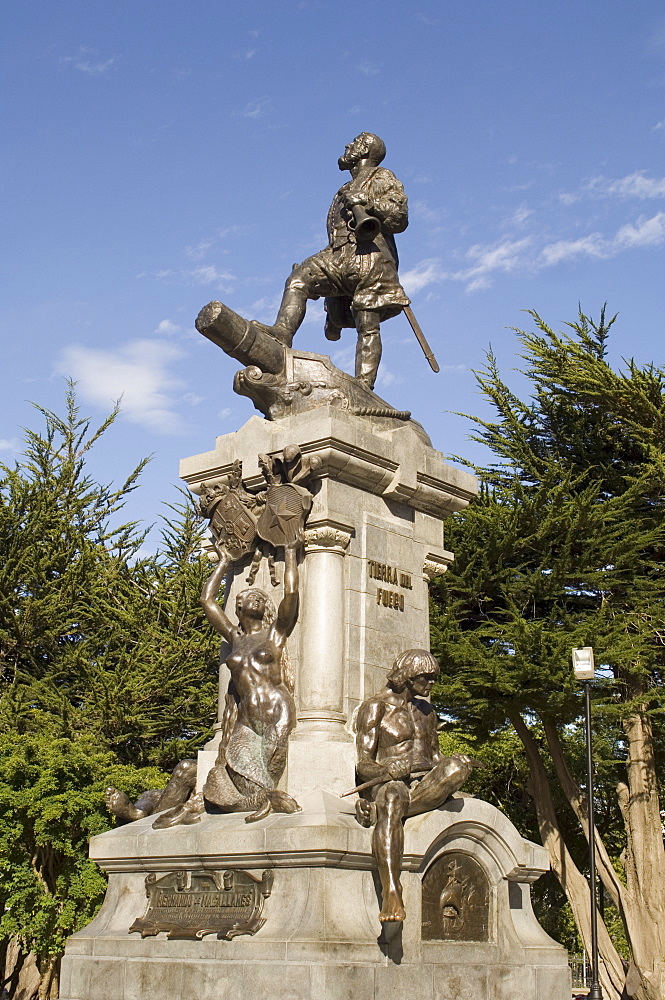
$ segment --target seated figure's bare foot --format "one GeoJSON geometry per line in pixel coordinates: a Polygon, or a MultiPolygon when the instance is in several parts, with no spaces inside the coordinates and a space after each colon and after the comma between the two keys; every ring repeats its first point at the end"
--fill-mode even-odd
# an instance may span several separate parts
{"type": "Polygon", "coordinates": [[[360,797],[355,804],[356,821],[363,827],[369,828],[376,823],[376,808],[375,803],[369,801],[360,797]]]}
{"type": "Polygon", "coordinates": [[[301,811],[301,808],[295,799],[283,791],[273,790],[266,792],[266,798],[259,806],[256,811],[245,818],[246,823],[254,822],[267,816],[270,812],[291,813],[301,811]]]}
{"type": "Polygon", "coordinates": [[[389,890],[383,893],[382,907],[379,915],[379,919],[382,923],[389,922],[400,922],[404,921],[406,914],[402,900],[401,893],[397,890],[389,890]]]}
{"type": "Polygon", "coordinates": [[[119,790],[113,787],[108,787],[105,791],[104,795],[106,806],[117,818],[123,822],[131,822],[145,817],[146,813],[141,810],[136,808],[125,792],[119,790]]]}
{"type": "Polygon", "coordinates": [[[285,792],[277,790],[273,790],[268,793],[273,811],[283,813],[293,813],[301,811],[301,807],[296,800],[285,792]]]}
{"type": "Polygon", "coordinates": [[[203,797],[200,793],[192,796],[186,802],[162,813],[156,818],[152,825],[153,829],[164,829],[179,825],[190,825],[199,822],[202,814],[205,812],[205,805],[203,797]]]}

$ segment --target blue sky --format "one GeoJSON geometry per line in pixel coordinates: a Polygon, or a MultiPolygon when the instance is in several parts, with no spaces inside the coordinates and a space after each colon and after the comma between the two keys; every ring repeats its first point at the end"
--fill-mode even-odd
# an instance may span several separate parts
{"type": "MultiPolygon", "coordinates": [[[[2,6],[3,138],[2,173],[5,294],[0,305],[6,377],[0,405],[0,458],[10,461],[20,447],[21,427],[39,425],[28,400],[61,411],[64,375],[76,378],[82,410],[98,421],[123,394],[123,415],[98,451],[93,471],[103,479],[119,478],[146,453],[155,456],[129,508],[132,515],[151,522],[174,496],[179,457],[212,449],[216,435],[234,431],[254,412],[250,401],[233,395],[230,382],[238,365],[193,331],[199,308],[216,297],[246,316],[272,322],[290,266],[325,245],[325,217],[331,197],[343,179],[335,163],[345,144],[363,129],[379,133],[389,147],[385,163],[404,183],[410,202],[410,227],[399,239],[402,279],[443,370],[431,373],[403,316],[384,324],[384,361],[376,391],[399,409],[412,409],[441,451],[481,458],[479,447],[468,443],[469,422],[448,411],[484,412],[472,375],[491,342],[505,373],[519,364],[513,327],[530,323],[521,310],[534,307],[556,328],[575,316],[578,304],[595,316],[605,300],[618,314],[611,357],[663,364],[665,229],[665,4],[656,1],[592,0],[546,3],[478,0],[463,3],[381,2],[170,0],[169,4],[137,0],[23,0],[2,6]]],[[[304,349],[325,351],[320,303],[312,303],[297,341],[304,349]]],[[[351,368],[355,335],[347,330],[333,360],[351,368]]]]}

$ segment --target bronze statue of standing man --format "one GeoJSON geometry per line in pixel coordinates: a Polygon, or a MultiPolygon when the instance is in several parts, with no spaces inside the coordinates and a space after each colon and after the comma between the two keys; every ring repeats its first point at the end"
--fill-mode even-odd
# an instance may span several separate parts
{"type": "Polygon", "coordinates": [[[407,199],[402,185],[391,171],[380,166],[386,152],[385,143],[375,134],[364,132],[347,145],[338,162],[340,170],[349,170],[352,179],[342,186],[333,200],[327,219],[328,247],[295,266],[287,281],[277,319],[269,331],[276,339],[289,346],[305,315],[307,300],[325,297],[326,318],[325,335],[330,340],[339,340],[342,328],[356,328],[358,335],[354,376],[373,389],[381,356],[380,322],[401,312],[410,302],[398,279],[398,259],[394,234],[403,232],[408,224],[407,199]]]}

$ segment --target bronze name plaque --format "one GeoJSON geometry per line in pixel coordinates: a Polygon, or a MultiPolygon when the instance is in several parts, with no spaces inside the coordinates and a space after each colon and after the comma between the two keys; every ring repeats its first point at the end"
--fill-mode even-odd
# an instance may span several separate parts
{"type": "Polygon", "coordinates": [[[449,852],[438,858],[425,874],[422,884],[422,940],[489,941],[489,879],[484,869],[474,858],[460,852],[449,852]]]}
{"type": "Polygon", "coordinates": [[[136,919],[128,932],[140,932],[142,937],[151,936],[165,930],[169,939],[200,939],[207,934],[216,933],[218,938],[229,939],[241,934],[254,934],[266,921],[261,915],[265,898],[270,895],[273,879],[273,870],[266,870],[259,876],[245,870],[226,870],[222,872],[173,872],[158,878],[154,872],[146,877],[145,883],[148,906],[144,916],[136,919]]]}

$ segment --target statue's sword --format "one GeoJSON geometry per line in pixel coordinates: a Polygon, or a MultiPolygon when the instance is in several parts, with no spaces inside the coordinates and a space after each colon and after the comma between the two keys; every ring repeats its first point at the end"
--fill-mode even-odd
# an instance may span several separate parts
{"type": "MultiPolygon", "coordinates": [[[[340,794],[340,797],[346,797],[382,783],[392,780],[387,772],[386,773],[364,782],[347,792],[340,794]]],[[[420,777],[430,772],[428,771],[417,771],[407,777],[420,777]]]]}
{"type": "Polygon", "coordinates": [[[440,369],[435,357],[418,323],[410,306],[404,306],[403,310],[416,337],[421,347],[430,366],[435,373],[439,373],[440,369]]]}

